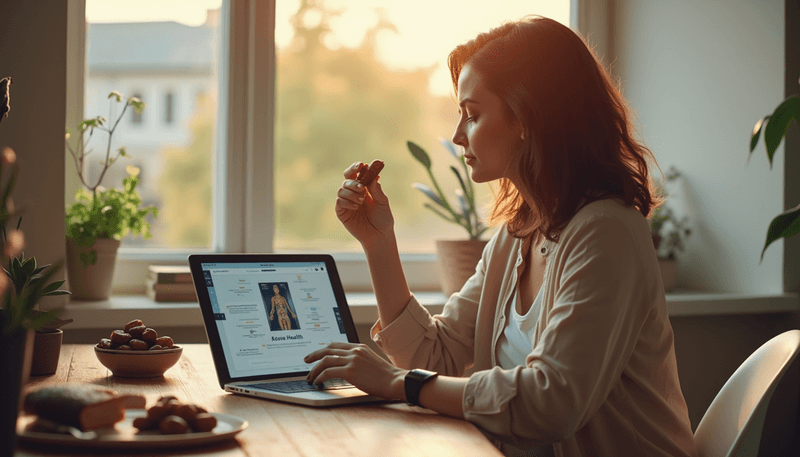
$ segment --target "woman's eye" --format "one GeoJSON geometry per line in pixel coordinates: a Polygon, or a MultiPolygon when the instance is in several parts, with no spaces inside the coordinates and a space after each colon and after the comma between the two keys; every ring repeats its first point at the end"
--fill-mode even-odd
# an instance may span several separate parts
{"type": "Polygon", "coordinates": [[[467,117],[466,120],[468,122],[472,122],[476,120],[477,116],[469,116],[471,117],[467,117]]]}

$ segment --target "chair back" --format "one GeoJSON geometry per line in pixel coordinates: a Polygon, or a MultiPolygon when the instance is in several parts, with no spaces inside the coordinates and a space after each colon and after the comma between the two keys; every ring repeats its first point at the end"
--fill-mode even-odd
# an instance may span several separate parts
{"type": "Polygon", "coordinates": [[[745,360],[724,385],[707,410],[697,428],[694,435],[699,457],[746,456],[757,456],[763,427],[768,405],[777,385],[800,351],[800,330],[790,330],[775,337],[764,344],[745,360]]]}

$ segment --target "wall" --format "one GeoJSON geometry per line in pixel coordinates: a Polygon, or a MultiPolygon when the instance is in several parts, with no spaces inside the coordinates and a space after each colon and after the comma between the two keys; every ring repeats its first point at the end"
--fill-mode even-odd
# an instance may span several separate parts
{"type": "MultiPolygon", "coordinates": [[[[10,95],[11,111],[0,127],[0,146],[10,146],[16,151],[20,169],[13,196],[14,205],[24,208],[22,228],[26,238],[25,257],[36,257],[38,264],[55,263],[65,260],[65,216],[62,196],[65,184],[64,133],[66,110],[66,74],[67,2],[1,2],[0,7],[0,75],[13,77],[10,95]]],[[[42,306],[56,306],[64,302],[63,297],[49,297],[42,300],[42,306]]],[[[64,279],[65,273],[63,267],[57,274],[56,279],[64,279]]]]}
{"type": "MultiPolygon", "coordinates": [[[[770,171],[762,141],[748,163],[749,135],[758,118],[769,113],[784,99],[784,51],[785,27],[784,2],[755,0],[665,2],[658,0],[619,0],[612,2],[613,71],[620,77],[625,96],[636,113],[642,138],[654,152],[664,172],[674,164],[685,177],[668,204],[689,217],[694,231],[679,262],[678,280],[681,287],[716,292],[768,294],[797,290],[796,265],[781,241],[772,244],[759,264],[759,258],[770,220],[787,206],[795,206],[796,188],[784,184],[784,174],[797,180],[800,169],[784,169],[784,152],[781,146],[770,171]]],[[[731,374],[759,346],[780,332],[800,327],[800,314],[751,314],[698,317],[672,317],[679,373],[693,428],[697,425],[711,402],[731,374]]],[[[770,404],[770,417],[789,417],[776,424],[769,419],[766,433],[794,433],[793,417],[776,409],[797,404],[797,376],[782,387],[787,392],[786,401],[770,404]]],[[[784,455],[780,450],[771,449],[763,455],[784,455]]]]}
{"type": "Polygon", "coordinates": [[[754,152],[751,162],[747,163],[750,132],[758,119],[773,110],[783,98],[783,62],[784,42],[783,1],[733,0],[725,3],[702,0],[667,2],[656,0],[620,0],[615,3],[615,71],[621,79],[625,96],[637,114],[642,137],[655,154],[664,172],[674,164],[686,177],[670,202],[677,211],[688,216],[694,229],[678,267],[678,283],[685,288],[719,292],[773,293],[782,291],[782,240],[769,248],[761,265],[759,259],[769,221],[783,209],[783,151],[779,152],[770,171],[763,144],[754,152]]]}

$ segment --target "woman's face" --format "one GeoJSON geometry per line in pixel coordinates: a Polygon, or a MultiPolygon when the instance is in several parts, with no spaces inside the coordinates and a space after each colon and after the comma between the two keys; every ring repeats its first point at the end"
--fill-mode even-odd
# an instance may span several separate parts
{"type": "Polygon", "coordinates": [[[277,285],[274,285],[273,288],[275,294],[278,294],[279,293],[279,289],[277,285]]]}
{"type": "Polygon", "coordinates": [[[488,90],[480,75],[469,63],[462,68],[458,81],[458,90],[460,119],[452,138],[453,142],[463,147],[466,162],[472,169],[471,178],[476,182],[487,182],[502,178],[508,178],[515,182],[515,176],[511,175],[514,171],[508,165],[522,138],[523,130],[519,121],[515,118],[511,119],[501,98],[488,90]]]}

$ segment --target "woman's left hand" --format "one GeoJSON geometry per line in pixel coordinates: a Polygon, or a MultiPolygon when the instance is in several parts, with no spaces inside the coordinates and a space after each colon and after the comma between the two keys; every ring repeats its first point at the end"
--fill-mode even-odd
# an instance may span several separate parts
{"type": "Polygon", "coordinates": [[[407,371],[395,366],[377,354],[364,344],[333,342],[323,348],[309,354],[303,359],[307,363],[319,362],[311,370],[307,378],[311,383],[318,384],[330,379],[343,379],[369,394],[392,400],[405,400],[404,378],[407,371]]]}

